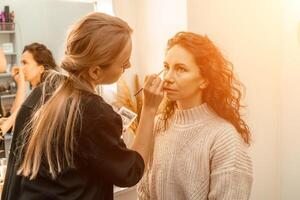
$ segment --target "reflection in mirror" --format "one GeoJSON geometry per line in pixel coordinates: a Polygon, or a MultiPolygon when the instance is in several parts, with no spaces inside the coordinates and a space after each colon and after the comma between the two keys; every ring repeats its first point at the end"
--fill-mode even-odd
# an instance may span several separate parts
{"type": "MultiPolygon", "coordinates": [[[[71,25],[81,17],[95,10],[96,1],[64,0],[30,0],[22,1],[1,0],[0,3],[0,105],[1,103],[0,110],[1,117],[0,126],[3,130],[3,124],[10,120],[13,102],[15,102],[17,83],[12,76],[11,71],[13,66],[21,66],[21,57],[25,46],[35,42],[44,44],[52,53],[58,65],[63,56],[66,36],[67,32],[71,25]]],[[[0,141],[0,157],[8,157],[12,130],[11,128],[5,136],[5,141],[0,141]]],[[[28,86],[27,92],[28,94],[30,89],[28,86]]]]}

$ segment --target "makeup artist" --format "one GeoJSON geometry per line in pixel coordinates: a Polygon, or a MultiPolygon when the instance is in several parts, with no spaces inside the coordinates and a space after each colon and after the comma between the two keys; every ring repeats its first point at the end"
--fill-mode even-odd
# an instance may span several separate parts
{"type": "Polygon", "coordinates": [[[41,94],[40,85],[33,91],[26,101],[32,100],[30,107],[23,104],[17,118],[16,129],[19,133],[24,130],[16,140],[18,144],[13,147],[14,160],[9,160],[8,167],[11,171],[7,174],[1,200],[38,200],[56,200],[60,199],[69,200],[109,200],[113,199],[113,185],[124,187],[133,186],[141,179],[153,140],[152,134],[155,114],[163,96],[162,88],[164,83],[158,76],[152,75],[147,78],[144,87],[144,97],[141,117],[134,143],[131,150],[127,149],[121,137],[122,131],[122,124],[121,117],[99,96],[95,94],[96,86],[100,84],[110,84],[116,82],[125,70],[130,67],[130,58],[132,45],[131,36],[132,31],[126,22],[116,17],[100,13],[91,13],[83,18],[73,26],[67,38],[65,54],[61,67],[67,71],[68,75],[64,77],[55,91],[43,105],[34,110],[34,105],[40,104],[39,99],[45,99],[46,94],[41,94]]]}

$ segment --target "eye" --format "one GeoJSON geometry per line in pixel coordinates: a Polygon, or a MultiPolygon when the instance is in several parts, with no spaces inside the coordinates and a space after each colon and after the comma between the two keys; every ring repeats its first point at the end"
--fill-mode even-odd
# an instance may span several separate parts
{"type": "Polygon", "coordinates": [[[177,67],[176,70],[177,72],[181,73],[186,71],[186,69],[182,67],[177,67]]]}
{"type": "Polygon", "coordinates": [[[169,66],[166,64],[164,64],[164,70],[167,71],[169,70],[169,66]]]}

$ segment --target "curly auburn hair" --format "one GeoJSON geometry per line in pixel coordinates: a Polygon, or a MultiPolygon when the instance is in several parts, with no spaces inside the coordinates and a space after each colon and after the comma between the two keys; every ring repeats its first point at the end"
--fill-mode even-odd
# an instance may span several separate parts
{"type": "MultiPolygon", "coordinates": [[[[189,32],[180,32],[168,41],[167,47],[167,51],[176,45],[180,45],[191,53],[194,57],[197,64],[200,68],[202,76],[208,81],[208,86],[203,91],[202,97],[204,102],[218,115],[233,125],[242,137],[246,144],[250,144],[250,131],[248,126],[245,121],[241,117],[240,110],[243,106],[240,103],[242,95],[241,89],[243,89],[242,84],[234,77],[232,63],[225,59],[219,50],[207,36],[201,36],[201,35],[189,32]]],[[[161,106],[162,118],[165,130],[167,128],[168,120],[174,113],[177,104],[173,101],[164,100],[161,106]]]]}

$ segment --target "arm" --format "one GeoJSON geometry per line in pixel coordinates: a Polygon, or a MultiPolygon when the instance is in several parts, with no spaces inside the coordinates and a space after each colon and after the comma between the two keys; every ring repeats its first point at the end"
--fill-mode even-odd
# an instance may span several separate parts
{"type": "Polygon", "coordinates": [[[107,181],[108,182],[120,187],[127,187],[135,185],[142,177],[144,169],[144,162],[142,157],[137,152],[127,149],[125,144],[121,138],[122,130],[122,121],[120,116],[114,112],[112,108],[102,100],[97,101],[93,100],[89,102],[82,116],[82,132],[79,140],[78,147],[79,159],[84,166],[88,169],[87,173],[90,173],[91,177],[98,177],[107,181]]]}
{"type": "Polygon", "coordinates": [[[7,133],[13,125],[14,125],[17,114],[21,106],[25,99],[26,93],[26,85],[23,70],[21,67],[14,67],[12,71],[12,75],[14,78],[17,84],[17,88],[16,97],[13,103],[13,105],[11,109],[11,113],[12,113],[8,118],[4,119],[0,125],[0,127],[3,133],[3,135],[7,133]]]}
{"type": "Polygon", "coordinates": [[[2,131],[2,136],[4,136],[7,132],[7,130],[8,132],[13,125],[14,125],[17,113],[15,112],[7,118],[0,118],[2,119],[0,123],[0,127],[2,131]]]}
{"type": "Polygon", "coordinates": [[[22,67],[18,67],[16,66],[12,68],[12,75],[14,78],[17,84],[17,89],[16,96],[15,100],[11,109],[11,113],[18,112],[18,111],[20,107],[24,101],[26,97],[26,84],[23,69],[22,67]]]}
{"type": "Polygon", "coordinates": [[[154,126],[154,120],[158,107],[162,100],[163,96],[163,92],[162,90],[164,82],[156,75],[150,75],[146,80],[144,87],[144,93],[143,104],[140,121],[138,127],[137,132],[134,143],[132,149],[138,152],[143,158],[146,165],[147,165],[149,158],[150,152],[153,146],[154,138],[153,132],[154,126]]]}
{"type": "Polygon", "coordinates": [[[214,144],[211,150],[211,166],[210,187],[210,191],[207,199],[222,200],[246,200],[250,198],[250,195],[252,183],[252,166],[250,158],[247,151],[247,147],[240,136],[235,130],[232,128],[218,135],[214,144]]]}
{"type": "Polygon", "coordinates": [[[144,162],[148,159],[150,148],[152,147],[153,139],[153,132],[154,118],[157,108],[161,101],[163,96],[161,91],[163,82],[155,76],[152,76],[147,79],[144,89],[145,94],[143,112],[138,130],[138,134],[133,145],[133,150],[127,149],[124,141],[120,138],[122,133],[122,122],[120,116],[108,105],[100,100],[98,106],[94,102],[90,102],[87,110],[87,115],[82,117],[84,134],[80,137],[79,152],[81,156],[89,166],[93,175],[93,176],[98,175],[117,186],[124,187],[134,186],[142,178],[144,171],[144,162]]]}
{"type": "Polygon", "coordinates": [[[0,49],[0,73],[2,73],[6,72],[7,62],[5,56],[5,55],[2,49],[0,49]]]}

